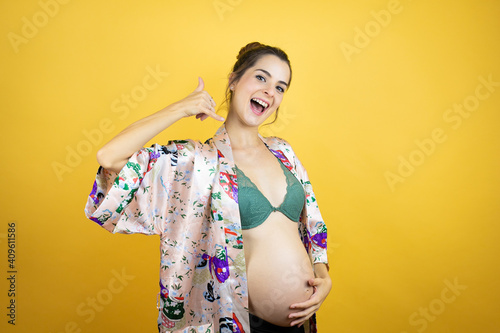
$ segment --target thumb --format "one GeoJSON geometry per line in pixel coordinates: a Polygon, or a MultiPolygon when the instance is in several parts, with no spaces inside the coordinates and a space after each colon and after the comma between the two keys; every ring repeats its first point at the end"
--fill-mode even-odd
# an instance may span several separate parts
{"type": "Polygon", "coordinates": [[[322,279],[314,278],[312,280],[311,278],[308,282],[309,285],[312,286],[316,286],[320,284],[321,280],[322,279]]]}
{"type": "Polygon", "coordinates": [[[198,85],[194,91],[195,92],[199,92],[203,91],[204,87],[204,82],[202,78],[200,77],[198,77],[198,85]]]}

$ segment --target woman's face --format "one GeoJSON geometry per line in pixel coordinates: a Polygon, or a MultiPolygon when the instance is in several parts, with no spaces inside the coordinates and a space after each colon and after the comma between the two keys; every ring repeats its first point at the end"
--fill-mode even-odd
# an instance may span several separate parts
{"type": "Polygon", "coordinates": [[[234,117],[247,126],[260,126],[269,116],[273,114],[280,105],[282,101],[284,93],[287,90],[290,77],[290,70],[288,64],[274,55],[264,55],[252,67],[248,68],[241,78],[236,82],[233,83],[233,96],[228,117],[234,117]]]}

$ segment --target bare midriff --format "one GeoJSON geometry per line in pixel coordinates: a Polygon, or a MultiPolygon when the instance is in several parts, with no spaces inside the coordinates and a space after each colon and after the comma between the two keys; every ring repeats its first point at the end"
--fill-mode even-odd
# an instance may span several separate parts
{"type": "Polygon", "coordinates": [[[249,312],[273,324],[280,326],[290,326],[292,319],[288,318],[288,314],[299,311],[290,309],[290,305],[308,300],[313,293],[313,288],[308,285],[308,280],[315,276],[308,256],[299,236],[297,222],[292,221],[279,212],[272,212],[265,222],[255,228],[243,230],[244,246],[247,272],[249,301],[249,312]]]}

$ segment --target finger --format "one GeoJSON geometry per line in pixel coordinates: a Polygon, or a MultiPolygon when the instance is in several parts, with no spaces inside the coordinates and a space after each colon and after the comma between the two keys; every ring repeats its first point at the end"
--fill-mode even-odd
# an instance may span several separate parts
{"type": "Polygon", "coordinates": [[[209,102],[205,101],[204,101],[204,103],[205,104],[201,105],[200,109],[204,112],[206,110],[207,110],[215,114],[216,112],[214,105],[213,107],[212,104],[208,101],[209,102]]]}
{"type": "Polygon", "coordinates": [[[312,306],[319,304],[319,299],[313,294],[309,299],[303,302],[299,303],[292,304],[290,307],[290,309],[306,309],[312,306]]]}
{"type": "Polygon", "coordinates": [[[212,109],[205,108],[201,111],[216,120],[220,121],[224,121],[225,119],[221,116],[215,113],[216,112],[212,109]]]}
{"type": "Polygon", "coordinates": [[[310,306],[302,308],[301,307],[298,311],[290,313],[287,317],[291,319],[295,318],[299,318],[305,316],[306,316],[312,312],[314,312],[318,310],[321,304],[320,302],[315,302],[317,303],[310,304],[310,306]]]}
{"type": "Polygon", "coordinates": [[[300,319],[302,320],[298,320],[291,323],[290,326],[293,326],[297,325],[297,327],[301,327],[299,326],[303,325],[306,320],[305,318],[304,320],[300,319]]]}
{"type": "Polygon", "coordinates": [[[204,91],[205,95],[205,99],[210,106],[215,107],[216,105],[215,101],[214,100],[210,95],[208,92],[204,91]]]}
{"type": "Polygon", "coordinates": [[[321,278],[312,278],[314,279],[310,279],[308,282],[310,286],[319,286],[317,285],[321,284],[322,280],[321,278]]]}
{"type": "Polygon", "coordinates": [[[202,78],[200,77],[198,77],[198,85],[194,91],[195,92],[199,92],[203,91],[204,87],[204,82],[202,78]]]}
{"type": "Polygon", "coordinates": [[[297,325],[297,327],[300,327],[304,324],[305,320],[303,321],[296,321],[291,323],[290,326],[294,326],[297,325]]]}
{"type": "Polygon", "coordinates": [[[197,119],[198,118],[202,121],[208,118],[209,117],[208,115],[204,113],[201,113],[197,115],[197,119]]]}
{"type": "Polygon", "coordinates": [[[293,313],[289,315],[288,314],[288,319],[290,319],[295,323],[308,319],[319,310],[319,306],[312,306],[304,311],[300,312],[293,313]]]}
{"type": "Polygon", "coordinates": [[[304,310],[299,312],[295,312],[288,315],[288,318],[293,320],[294,319],[305,317],[313,313],[319,309],[319,306],[312,306],[308,308],[307,308],[304,310]]]}
{"type": "Polygon", "coordinates": [[[309,315],[304,316],[292,321],[290,325],[292,326],[297,325],[299,327],[304,324],[304,322],[308,320],[313,314],[314,316],[315,311],[313,311],[308,314],[309,315]]]}
{"type": "Polygon", "coordinates": [[[290,325],[293,326],[298,325],[298,327],[299,327],[305,323],[303,322],[306,322],[314,313],[311,314],[305,317],[303,317],[297,320],[292,321],[290,325]]]}
{"type": "Polygon", "coordinates": [[[198,103],[198,106],[203,109],[206,108],[215,112],[215,103],[209,94],[205,91],[203,91],[203,96],[199,96],[201,97],[201,99],[198,103]]]}

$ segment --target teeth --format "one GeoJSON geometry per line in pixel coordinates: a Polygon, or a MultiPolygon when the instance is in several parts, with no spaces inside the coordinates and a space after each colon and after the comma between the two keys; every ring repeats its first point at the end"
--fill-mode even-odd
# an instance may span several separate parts
{"type": "Polygon", "coordinates": [[[267,106],[269,105],[265,102],[261,100],[254,98],[252,100],[263,106],[265,108],[269,107],[267,106]]]}

